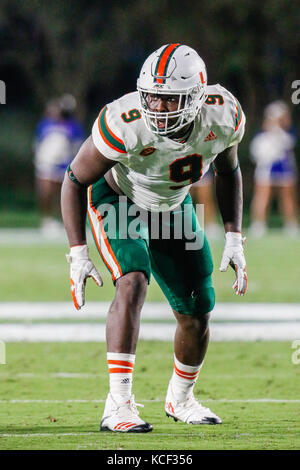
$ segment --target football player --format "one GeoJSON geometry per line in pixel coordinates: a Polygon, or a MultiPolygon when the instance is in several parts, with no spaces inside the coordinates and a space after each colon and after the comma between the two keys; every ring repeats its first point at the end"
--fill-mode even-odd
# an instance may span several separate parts
{"type": "Polygon", "coordinates": [[[71,290],[75,306],[79,310],[84,304],[84,290],[87,277],[92,277],[100,287],[102,281],[89,255],[85,234],[86,211],[96,245],[111,275],[116,288],[116,294],[108,312],[106,328],[107,354],[110,388],[100,426],[101,430],[117,432],[149,432],[153,427],[139,416],[132,392],[132,382],[141,311],[152,272],[163,291],[176,317],[177,327],[174,342],[174,369],[167,391],[165,409],[167,416],[191,424],[219,424],[222,420],[209,409],[202,406],[194,397],[193,390],[204,359],[209,339],[209,316],[214,306],[215,298],[211,277],[213,266],[210,249],[197,220],[189,193],[190,186],[203,176],[213,161],[215,166],[217,195],[225,231],[225,247],[219,270],[226,271],[229,264],[234,268],[236,278],[233,286],[237,295],[245,295],[247,278],[241,231],[242,211],[242,179],[236,150],[244,132],[245,117],[239,103],[232,94],[220,85],[208,86],[205,64],[194,49],[182,44],[169,44],[161,47],[149,56],[142,67],[137,83],[137,91],[125,95],[104,107],[93,125],[92,134],[85,142],[66,173],[62,191],[62,212],[71,250],[67,258],[70,264],[71,290]],[[159,234],[164,226],[164,214],[169,214],[170,237],[152,236],[151,221],[140,226],[138,236],[130,236],[128,227],[133,220],[132,211],[136,206],[150,215],[158,213],[159,234]],[[181,238],[176,235],[176,215],[188,212],[192,218],[191,231],[204,240],[197,249],[187,249],[186,243],[191,234],[184,232],[181,238]],[[115,234],[109,233],[107,221],[117,220],[115,234]],[[121,222],[123,213],[127,214],[125,232],[121,222]]]}

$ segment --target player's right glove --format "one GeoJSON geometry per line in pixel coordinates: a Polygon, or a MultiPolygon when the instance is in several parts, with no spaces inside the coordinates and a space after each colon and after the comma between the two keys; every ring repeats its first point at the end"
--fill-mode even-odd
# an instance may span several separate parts
{"type": "Polygon", "coordinates": [[[70,264],[70,270],[71,292],[75,308],[78,310],[84,305],[85,301],[85,286],[87,278],[91,276],[98,286],[102,286],[103,282],[96,268],[92,262],[89,257],[87,245],[79,245],[70,248],[70,253],[66,255],[67,262],[70,264]]]}

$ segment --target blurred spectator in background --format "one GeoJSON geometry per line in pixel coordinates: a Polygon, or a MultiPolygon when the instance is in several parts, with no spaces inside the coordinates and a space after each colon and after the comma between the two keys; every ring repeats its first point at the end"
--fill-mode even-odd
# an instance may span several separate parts
{"type": "Polygon", "coordinates": [[[266,230],[266,222],[272,194],[274,187],[277,191],[279,207],[284,219],[284,232],[289,235],[294,236],[298,235],[298,226],[297,181],[297,175],[296,164],[293,149],[295,145],[296,139],[291,130],[291,117],[290,110],[284,101],[274,101],[265,108],[264,113],[262,127],[262,131],[255,136],[250,145],[250,150],[251,158],[256,166],[254,177],[254,193],[251,205],[251,214],[252,220],[249,233],[255,237],[262,237],[266,230]]]}
{"type": "Polygon", "coordinates": [[[191,186],[190,191],[194,206],[197,204],[204,204],[204,228],[206,236],[210,239],[217,239],[221,237],[224,233],[223,229],[218,225],[216,217],[216,207],[214,189],[214,176],[211,167],[210,170],[205,174],[203,178],[191,186]]]}
{"type": "Polygon", "coordinates": [[[76,105],[76,101],[74,97],[68,93],[59,98],[50,100],[46,105],[45,109],[44,116],[37,126],[35,140],[35,168],[37,199],[38,208],[41,216],[41,230],[44,236],[54,237],[64,232],[60,217],[60,196],[61,186],[67,166],[72,161],[79,149],[85,137],[84,131],[81,125],[74,116],[76,105]]]}

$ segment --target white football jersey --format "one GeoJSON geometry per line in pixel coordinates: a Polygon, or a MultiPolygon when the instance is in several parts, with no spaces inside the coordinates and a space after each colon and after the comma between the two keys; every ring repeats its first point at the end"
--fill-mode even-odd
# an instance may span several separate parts
{"type": "Polygon", "coordinates": [[[191,184],[199,180],[207,171],[210,165],[219,153],[241,141],[244,133],[245,123],[245,116],[239,103],[232,94],[218,83],[207,87],[207,98],[194,122],[194,127],[186,142],[177,142],[165,136],[156,135],[149,131],[144,123],[140,109],[140,102],[138,92],[130,93],[114,101],[103,108],[93,126],[92,133],[93,142],[99,151],[107,158],[117,162],[112,171],[114,179],[125,195],[141,208],[151,211],[159,211],[172,210],[184,200],[190,188],[191,184]]]}

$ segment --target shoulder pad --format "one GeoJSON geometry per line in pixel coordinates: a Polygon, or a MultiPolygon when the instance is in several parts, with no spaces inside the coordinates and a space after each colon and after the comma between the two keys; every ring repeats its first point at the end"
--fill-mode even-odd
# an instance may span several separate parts
{"type": "Polygon", "coordinates": [[[134,92],[126,95],[106,105],[101,111],[93,126],[92,133],[92,137],[95,145],[104,156],[111,159],[120,161],[122,155],[127,155],[126,144],[126,132],[128,132],[128,128],[127,123],[140,118],[139,110],[136,107],[138,103],[138,93],[134,92]]]}

